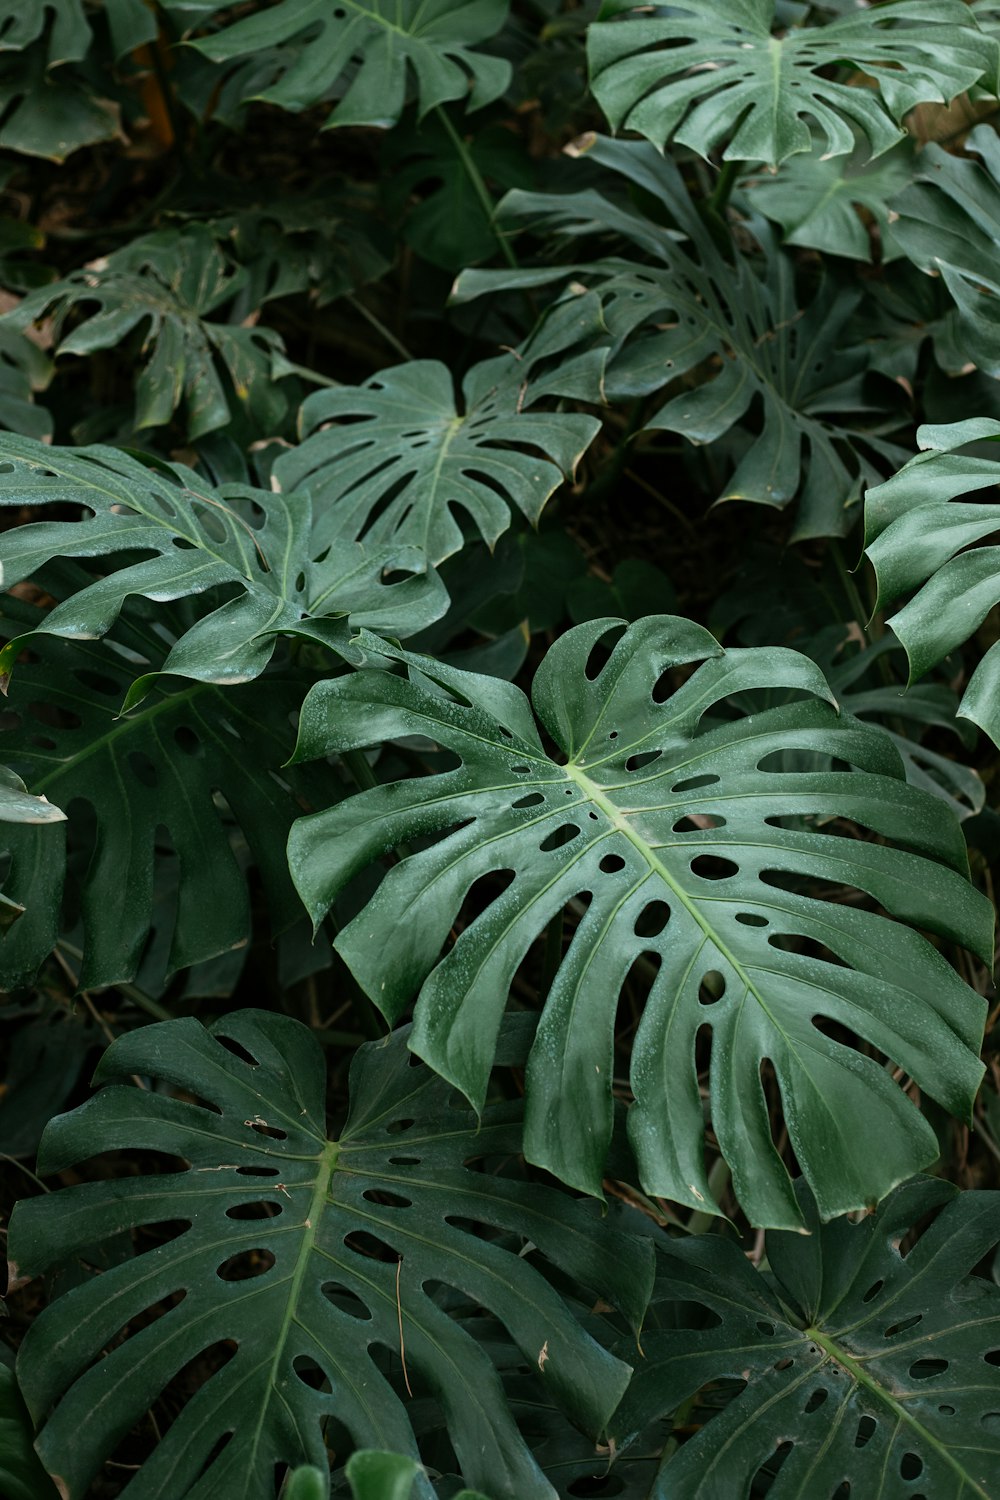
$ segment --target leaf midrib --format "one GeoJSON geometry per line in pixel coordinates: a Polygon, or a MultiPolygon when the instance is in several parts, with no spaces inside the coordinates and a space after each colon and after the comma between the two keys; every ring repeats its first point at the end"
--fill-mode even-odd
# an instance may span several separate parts
{"type": "Polygon", "coordinates": [[[948,1447],[942,1443],[891,1393],[878,1381],[864,1369],[860,1362],[833,1339],[816,1327],[805,1330],[805,1336],[822,1348],[825,1354],[849,1374],[856,1384],[863,1387],[885,1406],[949,1467],[979,1500],[992,1500],[988,1493],[958,1461],[948,1447]]]}

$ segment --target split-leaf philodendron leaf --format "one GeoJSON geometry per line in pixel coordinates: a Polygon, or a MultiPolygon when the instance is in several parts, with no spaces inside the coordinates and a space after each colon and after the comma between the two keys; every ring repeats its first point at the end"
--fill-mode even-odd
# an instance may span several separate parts
{"type": "MultiPolygon", "coordinates": [[[[303,637],[336,651],[348,651],[347,620],[405,638],[439,618],[447,606],[447,594],[419,550],[404,544],[361,544],[327,531],[319,542],[314,534],[312,505],[308,493],[276,494],[238,485],[212,486],[181,465],[145,462],[114,448],[62,449],[0,433],[0,506],[78,505],[90,513],[78,520],[32,523],[0,534],[0,563],[7,586],[26,578],[54,558],[129,558],[125,565],[83,585],[40,619],[37,631],[78,640],[98,638],[109,631],[128,597],[141,596],[159,602],[185,599],[224,588],[232,596],[192,624],[174,646],[158,670],[201,681],[231,684],[250,681],[265,670],[281,634],[303,637]],[[393,583],[384,577],[390,570],[401,577],[393,583]],[[137,551],[155,555],[132,562],[137,551]]],[[[8,677],[27,639],[22,635],[0,652],[0,673],[8,677]]],[[[130,708],[153,685],[151,673],[134,683],[127,701],[130,708]]]]}
{"type": "MultiPolygon", "coordinates": [[[[491,1105],[480,1122],[428,1069],[412,1066],[404,1031],[360,1049],[351,1067],[351,1114],[335,1141],[326,1138],[324,1056],[313,1034],[289,1017],[251,1010],[231,1014],[208,1030],[192,1018],[156,1024],[117,1038],[97,1070],[101,1090],[85,1106],[50,1123],[40,1150],[40,1170],[53,1173],[110,1150],[155,1151],[183,1160],[180,1169],[86,1183],[18,1204],[8,1242],[16,1281],[41,1275],[114,1236],[169,1221],[172,1233],[57,1298],[36,1318],[19,1354],[18,1374],[27,1404],[40,1429],[37,1448],[67,1500],[83,1500],[104,1458],[187,1362],[213,1349],[216,1369],[188,1402],[132,1483],[147,1500],[239,1494],[247,1500],[273,1500],[275,1464],[327,1465],[321,1423],[333,1415],[357,1445],[418,1456],[405,1401],[405,1384],[418,1380],[439,1400],[465,1476],[497,1500],[555,1500],[507,1411],[498,1375],[488,1355],[441,1305],[440,1288],[456,1288],[493,1312],[545,1390],[594,1436],[602,1431],[626,1387],[630,1368],[591,1340],[527,1253],[526,1246],[597,1295],[614,1300],[637,1329],[652,1285],[652,1252],[648,1242],[599,1224],[583,1203],[496,1170],[520,1151],[520,1103],[491,1105]],[[132,1085],[132,1075],[172,1084],[186,1099],[132,1085]],[[129,1322],[132,1337],[107,1348],[129,1322]]],[[[413,1500],[430,1500],[430,1483],[418,1476],[413,1500]]],[[[506,1046],[509,1062],[519,1058],[515,1037],[506,1046]]]]}
{"type": "MultiPolygon", "coordinates": [[[[765,220],[750,212],[745,227],[759,244],[761,254],[726,255],[690,199],[680,169],[646,143],[587,136],[572,148],[584,165],[607,169],[600,188],[573,193],[509,193],[501,203],[500,222],[574,240],[574,263],[517,270],[467,270],[456,283],[456,301],[492,291],[570,283],[569,301],[579,301],[580,284],[592,288],[602,303],[606,365],[588,399],[634,400],[670,387],[667,402],[645,419],[645,430],[676,432],[698,445],[745,435],[734,470],[719,497],[781,507],[798,497],[796,538],[845,534],[856,520],[862,483],[876,483],[906,452],[885,438],[898,426],[899,387],[872,388],[868,374],[872,351],[844,337],[859,300],[858,289],[845,282],[824,282],[804,301],[796,284],[796,267],[765,220]],[[624,242],[625,253],[607,254],[608,235],[624,242]],[[644,200],[654,202],[668,224],[641,209],[644,200]],[[621,188],[638,190],[639,198],[621,202],[621,188]]],[[[581,342],[594,337],[582,323],[581,342]]]]}
{"type": "MultiPolygon", "coordinates": [[[[342,0],[334,6],[327,0],[284,0],[261,12],[235,21],[212,36],[197,39],[195,46],[212,61],[228,63],[258,52],[273,54],[273,80],[258,96],[267,102],[297,111],[338,98],[327,126],[361,125],[387,127],[396,124],[414,82],[421,114],[446,102],[467,98],[469,109],[481,108],[501,96],[511,76],[508,60],[478,47],[492,38],[505,23],[509,0],[342,0]]],[[[216,2],[212,10],[229,9],[216,2]]]]}
{"type": "MultiPolygon", "coordinates": [[[[531,384],[536,355],[526,357],[509,355],[475,365],[463,379],[460,404],[449,367],[435,360],[412,361],[381,372],[362,386],[313,393],[303,404],[300,421],[307,439],[278,460],[274,474],[284,488],[309,489],[319,518],[320,536],[327,530],[379,544],[408,544],[421,549],[434,564],[463,548],[461,520],[467,515],[491,547],[511,523],[513,507],[536,525],[547,500],[574,468],[601,426],[596,418],[579,413],[531,410],[532,402],[548,388],[531,384]]],[[[597,299],[588,300],[585,327],[590,334],[596,329],[597,299]]],[[[604,355],[591,359],[597,382],[604,355]]],[[[551,340],[543,342],[540,353],[551,353],[551,340]]],[[[579,322],[574,319],[572,333],[579,337],[579,322]]]]}
{"type": "Polygon", "coordinates": [[[306,760],[402,737],[425,736],[459,758],[457,769],[377,787],[295,825],[288,846],[293,877],[317,923],[346,882],[392,847],[436,836],[430,847],[404,852],[361,913],[338,934],[336,946],[367,993],[392,1021],[416,999],[412,1049],[480,1106],[485,1098],[494,1042],[514,975],[530,944],[568,908],[578,921],[549,991],[527,1072],[526,1155],[565,1181],[598,1195],[612,1127],[613,1030],[619,991],[640,959],[655,973],[632,1053],[630,1133],[646,1191],[712,1211],[696,1056],[711,1053],[711,1123],[751,1222],[788,1228],[802,1220],[789,1177],[775,1150],[760,1072],[766,1060],[776,1073],[791,1142],[825,1218],[863,1207],[938,1155],[935,1134],[881,1064],[849,1044],[853,1035],[877,1047],[947,1108],[967,1118],[982,1070],[977,1057],[985,1006],[908,921],[989,956],[993,932],[990,906],[966,881],[966,853],[958,823],[943,802],[906,785],[898,755],[880,731],[838,719],[826,681],[812,661],[787,649],[723,650],[704,628],[677,617],[652,617],[631,625],[602,666],[593,656],[615,620],[570,629],[551,647],[533,682],[532,703],[511,685],[409,656],[410,677],[367,671],[316,685],[304,704],[295,759],[306,760]],[[509,881],[440,956],[470,886],[489,874],[509,881]],[[769,687],[800,699],[747,717],[719,717],[731,695],[769,687]],[[793,750],[830,755],[845,768],[796,774],[769,768],[775,754],[793,750]],[[817,894],[810,878],[865,893],[899,921],[817,894]],[[678,686],[676,668],[704,663],[678,686]]]}
{"type": "Polygon", "coordinates": [[[610,1428],[620,1447],[655,1417],[668,1417],[699,1391],[738,1382],[733,1397],[663,1464],[651,1494],[657,1500],[728,1500],[753,1493],[754,1477],[771,1475],[770,1500],[834,1500],[849,1493],[870,1500],[895,1500],[918,1495],[949,1500],[994,1500],[1000,1465],[1000,1290],[992,1279],[972,1274],[1000,1239],[1000,1193],[957,1190],[947,1183],[920,1177],[901,1187],[871,1217],[821,1226],[807,1195],[803,1196],[810,1236],[770,1233],[765,1243],[770,1276],[754,1270],[736,1243],[698,1235],[659,1249],[656,1292],[642,1343],[645,1357],[610,1428]],[[681,1327],[669,1332],[671,1307],[680,1302],[690,1314],[681,1327]],[[923,1220],[936,1209],[939,1216],[916,1237],[923,1220]]]}
{"type": "MultiPolygon", "coordinates": [[[[907,651],[912,683],[972,636],[1000,598],[1000,546],[976,545],[1000,530],[1000,514],[992,494],[979,501],[965,498],[983,490],[994,491],[1000,480],[1000,459],[962,452],[969,444],[1000,441],[1000,422],[990,419],[973,419],[946,426],[920,428],[917,441],[924,450],[888,482],[869,491],[866,500],[866,551],[876,571],[880,608],[909,595],[914,596],[887,620],[907,651]]],[[[958,711],[1000,744],[1000,644],[988,648],[969,680],[958,711]]]]}
{"type": "Polygon", "coordinates": [[[812,146],[811,128],[819,130],[828,156],[846,155],[854,149],[857,131],[866,141],[871,155],[881,154],[904,136],[899,121],[921,101],[949,101],[982,79],[994,83],[1000,58],[996,42],[981,32],[963,0],[898,0],[854,11],[819,27],[788,27],[781,36],[774,35],[776,0],[687,0],[654,9],[631,0],[605,0],[601,21],[589,29],[588,48],[593,92],[613,127],[636,130],[661,148],[670,138],[706,156],[722,146],[725,160],[761,161],[773,165],[812,146]],[[878,88],[854,86],[848,77],[829,75],[847,64],[862,70],[878,88]]]}
{"type": "MultiPolygon", "coordinates": [[[[155,878],[173,849],[180,873],[168,962],[168,972],[246,945],[252,932],[247,873],[232,846],[231,833],[240,828],[267,894],[273,934],[294,924],[301,911],[281,852],[289,829],[304,802],[324,806],[335,787],[314,775],[303,781],[297,770],[281,770],[295,743],[290,720],[301,704],[305,681],[289,670],[271,672],[266,693],[202,682],[181,685],[162,677],[139,707],[123,718],[119,709],[137,668],[161,663],[165,643],[148,621],[120,620],[110,640],[98,642],[35,638],[32,660],[17,668],[5,701],[4,753],[33,795],[22,799],[54,818],[69,817],[56,828],[42,827],[38,816],[0,830],[0,849],[13,857],[2,886],[6,897],[26,909],[0,947],[0,989],[28,986],[60,936],[68,867],[83,860],[78,901],[82,958],[78,979],[87,988],[133,979],[153,925],[155,878]]],[[[1,632],[14,635],[32,625],[42,612],[20,600],[7,599],[0,615],[1,632]]]]}

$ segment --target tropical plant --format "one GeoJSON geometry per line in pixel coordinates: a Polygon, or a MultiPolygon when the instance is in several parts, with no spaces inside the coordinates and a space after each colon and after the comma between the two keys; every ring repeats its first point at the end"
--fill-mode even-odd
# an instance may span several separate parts
{"type": "Polygon", "coordinates": [[[14,1500],[733,1500],[1000,1500],[1000,1022],[991,978],[1000,834],[999,276],[1000,11],[994,0],[246,0],[0,0],[0,1041],[0,1179],[10,1274],[0,1347],[0,1492],[14,1500]]]}

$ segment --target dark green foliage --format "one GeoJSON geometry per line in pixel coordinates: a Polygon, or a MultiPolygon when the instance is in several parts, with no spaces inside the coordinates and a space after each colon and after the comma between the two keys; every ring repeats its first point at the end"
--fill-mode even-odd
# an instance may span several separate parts
{"type": "Polygon", "coordinates": [[[163,0],[0,0],[0,1206],[12,1266],[0,1348],[0,1495],[32,1500],[1000,1500],[1000,1011],[993,986],[1000,730],[1000,335],[1000,7],[990,0],[163,0]]]}

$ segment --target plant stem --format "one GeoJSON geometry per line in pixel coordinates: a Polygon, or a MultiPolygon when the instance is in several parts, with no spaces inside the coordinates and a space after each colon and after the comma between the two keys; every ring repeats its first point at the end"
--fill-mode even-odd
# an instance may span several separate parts
{"type": "Polygon", "coordinates": [[[403,359],[408,361],[412,360],[413,356],[406,346],[392,332],[360,299],[352,295],[348,295],[345,299],[349,305],[359,312],[380,335],[403,359]]]}
{"type": "Polygon", "coordinates": [[[508,240],[498,230],[495,220],[495,205],[491,195],[471,153],[447,114],[441,107],[437,106],[434,111],[447,132],[478,199],[486,215],[503,254],[509,266],[513,269],[518,269],[518,260],[508,240]]]}
{"type": "Polygon", "coordinates": [[[740,169],[744,164],[736,161],[725,161],[721,168],[713,190],[707,202],[707,208],[722,220],[726,209],[737,180],[740,169]]]}

